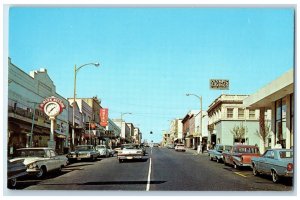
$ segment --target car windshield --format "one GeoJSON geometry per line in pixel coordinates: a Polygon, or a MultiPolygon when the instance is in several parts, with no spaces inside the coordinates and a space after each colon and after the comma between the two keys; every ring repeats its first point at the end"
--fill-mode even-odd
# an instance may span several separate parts
{"type": "Polygon", "coordinates": [[[102,146],[97,146],[96,149],[105,149],[105,146],[104,146],[100,145],[102,146]]]}
{"type": "Polygon", "coordinates": [[[233,146],[225,146],[225,150],[230,151],[232,147],[233,146]]]}
{"type": "Polygon", "coordinates": [[[224,145],[218,145],[220,146],[216,146],[216,150],[218,151],[222,151],[224,147],[222,146],[224,145]]]}
{"type": "Polygon", "coordinates": [[[238,149],[238,153],[259,153],[259,152],[258,148],[248,147],[241,147],[239,148],[238,149]]]}
{"type": "Polygon", "coordinates": [[[47,157],[46,153],[45,152],[43,149],[38,149],[34,150],[30,149],[31,150],[17,150],[16,155],[16,157],[47,157]]]}
{"type": "Polygon", "coordinates": [[[136,149],[137,147],[137,146],[132,144],[128,144],[126,145],[122,145],[121,149],[136,149]]]}
{"type": "Polygon", "coordinates": [[[281,151],[279,152],[280,158],[293,158],[293,152],[291,151],[281,151]]]}
{"type": "Polygon", "coordinates": [[[78,146],[74,148],[76,149],[74,150],[81,151],[85,151],[92,150],[92,146],[78,146]]]}

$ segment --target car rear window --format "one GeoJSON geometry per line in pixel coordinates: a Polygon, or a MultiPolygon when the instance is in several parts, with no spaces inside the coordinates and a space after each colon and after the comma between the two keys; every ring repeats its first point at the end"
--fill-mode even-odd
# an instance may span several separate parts
{"type": "Polygon", "coordinates": [[[258,153],[259,153],[259,152],[258,148],[248,147],[240,147],[239,149],[238,147],[238,152],[241,153],[256,153],[254,154],[258,153]]]}
{"type": "Polygon", "coordinates": [[[293,152],[291,151],[281,151],[279,152],[280,158],[293,158],[293,152]]]}

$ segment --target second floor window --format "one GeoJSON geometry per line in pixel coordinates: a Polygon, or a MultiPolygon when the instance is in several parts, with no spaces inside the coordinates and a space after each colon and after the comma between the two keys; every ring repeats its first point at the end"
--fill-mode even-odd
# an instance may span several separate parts
{"type": "Polygon", "coordinates": [[[244,109],[240,109],[239,107],[238,112],[238,118],[244,118],[244,109]]]}
{"type": "Polygon", "coordinates": [[[233,108],[227,108],[227,118],[233,118],[233,108]]]}
{"type": "Polygon", "coordinates": [[[251,119],[255,119],[255,110],[249,110],[249,118],[251,119]]]}

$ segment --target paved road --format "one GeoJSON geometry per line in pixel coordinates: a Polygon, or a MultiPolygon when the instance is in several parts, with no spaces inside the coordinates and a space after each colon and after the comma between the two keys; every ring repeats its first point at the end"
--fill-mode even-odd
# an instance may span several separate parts
{"type": "Polygon", "coordinates": [[[81,190],[130,191],[293,191],[292,181],[284,181],[278,184],[274,184],[269,177],[254,177],[250,169],[241,170],[237,170],[219,163],[213,162],[209,160],[207,155],[197,155],[194,151],[180,152],[176,152],[172,149],[159,148],[147,149],[149,155],[142,161],[135,161],[119,163],[116,157],[106,158],[93,162],[84,162],[74,163],[63,169],[62,174],[53,173],[41,180],[22,180],[18,189],[33,190],[81,190]]]}

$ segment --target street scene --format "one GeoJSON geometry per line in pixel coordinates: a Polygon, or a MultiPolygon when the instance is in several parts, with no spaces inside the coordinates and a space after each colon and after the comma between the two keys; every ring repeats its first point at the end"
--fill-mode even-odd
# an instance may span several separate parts
{"type": "Polygon", "coordinates": [[[141,7],[136,8],[126,7],[16,7],[7,7],[8,21],[8,53],[5,59],[6,88],[4,122],[4,190],[11,196],[14,192],[47,191],[62,191],[69,195],[79,190],[85,194],[95,191],[130,191],[149,192],[153,191],[236,192],[260,192],[268,194],[294,195],[295,189],[295,117],[295,48],[295,7],[265,8],[141,7]]]}

